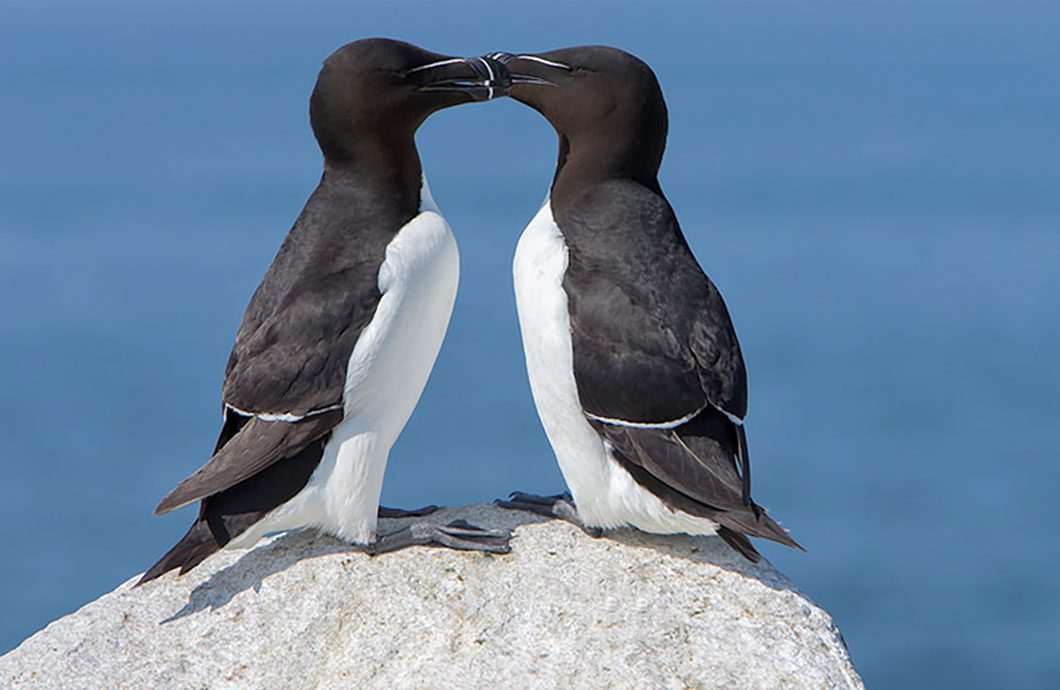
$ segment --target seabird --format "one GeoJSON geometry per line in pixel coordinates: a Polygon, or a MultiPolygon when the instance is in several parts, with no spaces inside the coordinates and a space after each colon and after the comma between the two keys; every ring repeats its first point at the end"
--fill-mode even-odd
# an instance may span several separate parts
{"type": "Polygon", "coordinates": [[[792,547],[802,548],[751,499],[749,457],[744,422],[747,409],[746,371],[740,348],[725,302],[692,253],[657,179],[667,135],[667,110],[657,79],[647,64],[619,49],[593,46],[522,55],[492,54],[510,69],[510,96],[543,114],[559,135],[558,163],[547,201],[520,237],[514,261],[514,284],[528,374],[537,410],[571,493],[545,498],[517,492],[500,505],[567,518],[592,531],[630,526],[653,533],[717,534],[749,560],[761,559],[747,536],[767,538],[792,547]]]}
{"type": "Polygon", "coordinates": [[[413,137],[428,115],[444,108],[503,95],[505,68],[489,59],[443,56],[394,39],[365,39],[341,47],[324,62],[310,100],[310,122],[324,159],[323,175],[246,308],[226,369],[223,387],[223,424],[213,457],[159,502],[158,515],[201,500],[198,517],[185,536],[142,576],[141,584],[178,567],[183,574],[224,546],[249,546],[266,533],[311,526],[378,553],[416,544],[432,543],[462,549],[507,553],[509,534],[455,522],[443,527],[421,522],[377,538],[377,516],[398,517],[431,512],[379,509],[379,498],[388,454],[419,399],[444,338],[457,291],[459,264],[456,241],[429,193],[413,137]]]}

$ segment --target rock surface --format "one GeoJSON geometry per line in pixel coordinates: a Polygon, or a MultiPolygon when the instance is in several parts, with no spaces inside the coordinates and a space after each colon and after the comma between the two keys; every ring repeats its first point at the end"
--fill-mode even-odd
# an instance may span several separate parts
{"type": "MultiPolygon", "coordinates": [[[[769,564],[750,565],[717,538],[659,537],[624,530],[593,540],[571,525],[481,505],[439,512],[431,518],[443,523],[460,517],[480,526],[516,528],[512,554],[498,557],[422,547],[370,558],[333,539],[302,532],[275,537],[248,551],[221,552],[182,578],[172,574],[133,590],[136,578],[31,637],[0,660],[0,687],[17,688],[863,688],[840,634],[830,617],[769,564]]],[[[395,528],[402,521],[384,521],[383,532],[395,528]]]]}

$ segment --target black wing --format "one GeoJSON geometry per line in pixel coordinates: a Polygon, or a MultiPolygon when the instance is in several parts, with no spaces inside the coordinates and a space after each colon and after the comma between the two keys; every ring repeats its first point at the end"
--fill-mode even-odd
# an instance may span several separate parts
{"type": "Polygon", "coordinates": [[[396,225],[391,232],[363,232],[352,218],[345,223],[332,220],[323,229],[308,208],[288,236],[246,310],[226,368],[223,397],[226,404],[250,413],[300,416],[341,404],[347,363],[361,332],[373,317],[381,296],[378,287],[378,270],[385,257],[385,248],[401,225],[396,225]]]}
{"type": "Polygon", "coordinates": [[[712,404],[741,419],[746,415],[747,397],[746,375],[741,351],[726,307],[719,292],[699,266],[686,243],[672,211],[665,199],[638,184],[613,182],[598,186],[556,217],[568,245],[568,265],[563,284],[567,294],[573,341],[574,369],[581,401],[586,412],[597,417],[643,423],[666,423],[686,417],[712,404]]]}
{"type": "Polygon", "coordinates": [[[343,418],[342,404],[347,363],[362,330],[373,318],[380,299],[378,276],[387,246],[404,224],[417,213],[418,195],[367,196],[347,179],[331,183],[326,174],[285,240],[245,312],[228,364],[223,389],[226,419],[213,457],[200,469],[183,481],[157,506],[160,514],[231,488],[275,464],[294,457],[327,435],[343,418]]]}

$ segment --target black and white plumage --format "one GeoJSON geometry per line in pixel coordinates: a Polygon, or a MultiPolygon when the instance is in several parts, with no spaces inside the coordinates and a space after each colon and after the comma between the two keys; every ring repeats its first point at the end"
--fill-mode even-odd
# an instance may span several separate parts
{"type": "MultiPolygon", "coordinates": [[[[520,238],[514,264],[515,289],[529,377],[538,412],[574,499],[579,522],[590,528],[633,526],[654,533],[718,534],[748,558],[760,558],[746,536],[764,537],[791,546],[799,545],[751,499],[748,449],[743,421],[747,410],[747,378],[738,340],[721,294],[699,266],[657,181],[667,130],[667,110],[655,76],[646,64],[623,51],[605,47],[579,47],[534,55],[503,56],[512,78],[511,96],[544,114],[560,136],[559,160],[548,200],[520,238]]],[[[520,494],[509,506],[539,509],[549,503],[520,494]]]]}
{"type": "MultiPolygon", "coordinates": [[[[224,424],[213,457],[162,500],[155,512],[161,514],[200,500],[199,516],[183,539],[143,576],[142,583],[178,567],[182,574],[225,545],[248,546],[268,532],[311,526],[357,544],[375,544],[378,504],[388,454],[419,399],[444,338],[456,295],[459,267],[456,241],[428,192],[414,141],[415,130],[435,110],[495,96],[494,72],[505,69],[482,58],[464,59],[435,54],[403,42],[369,38],[339,48],[323,65],[310,101],[310,120],[324,156],[324,174],[252,298],[241,323],[225,373],[223,389],[224,424]]],[[[507,551],[507,535],[459,525],[435,535],[434,541],[467,548],[507,551]]],[[[426,541],[422,531],[392,539],[390,547],[426,541]]]]}

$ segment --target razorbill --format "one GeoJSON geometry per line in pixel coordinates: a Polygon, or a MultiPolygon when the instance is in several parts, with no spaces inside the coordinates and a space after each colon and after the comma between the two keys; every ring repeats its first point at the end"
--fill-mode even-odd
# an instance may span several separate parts
{"type": "Polygon", "coordinates": [[[744,422],[747,406],[746,374],[740,347],[723,299],[694,257],[657,179],[667,132],[667,110],[656,76],[646,64],[620,49],[592,46],[525,55],[493,54],[510,69],[510,96],[543,114],[559,135],[558,163],[547,201],[520,237],[514,261],[514,284],[527,368],[536,407],[571,494],[543,498],[517,492],[501,505],[564,517],[596,530],[632,526],[651,533],[717,534],[752,562],[761,558],[747,536],[761,537],[802,548],[751,499],[749,461],[744,422]]]}
{"type": "MultiPolygon", "coordinates": [[[[508,532],[483,530],[461,522],[440,527],[422,522],[377,538],[377,511],[387,456],[419,399],[445,335],[457,291],[459,264],[455,237],[430,196],[414,141],[416,130],[435,110],[503,95],[505,68],[487,59],[448,57],[391,39],[365,39],[341,47],[324,62],[310,100],[310,121],[323,155],[323,175],[246,308],[225,372],[222,398],[223,424],[213,457],[158,503],[157,515],[200,500],[198,517],[185,536],[142,576],[140,584],[178,567],[183,574],[223,546],[250,546],[265,533],[311,526],[377,553],[416,544],[434,543],[454,548],[508,552],[508,532]]],[[[387,511],[384,516],[421,515],[423,511],[387,511]]]]}

